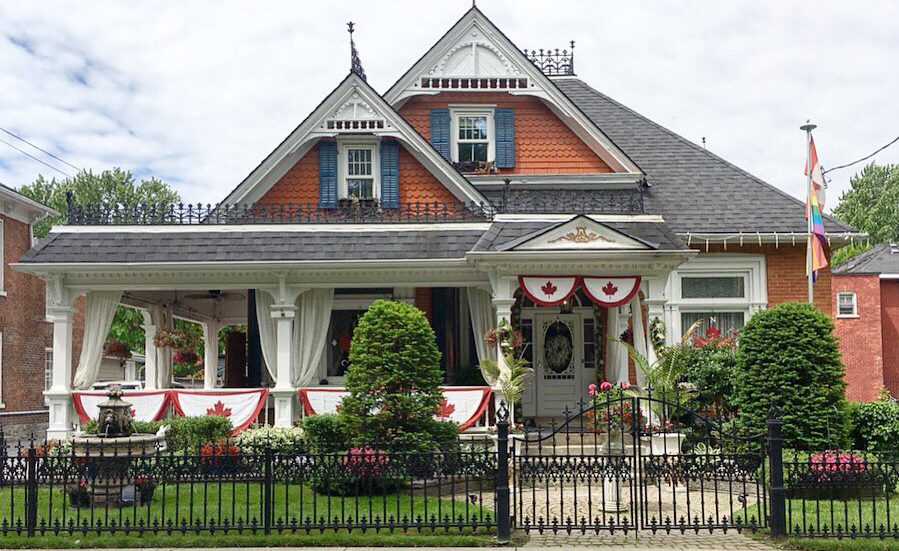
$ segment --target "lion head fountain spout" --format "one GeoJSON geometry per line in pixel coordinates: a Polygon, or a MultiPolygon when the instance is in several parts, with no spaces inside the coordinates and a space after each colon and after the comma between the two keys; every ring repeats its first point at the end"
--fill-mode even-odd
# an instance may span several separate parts
{"type": "Polygon", "coordinates": [[[132,420],[131,412],[132,404],[122,399],[123,393],[120,386],[112,386],[107,393],[107,400],[99,404],[100,415],[98,421],[99,428],[98,432],[98,436],[105,438],[130,437],[133,433],[132,420]]]}

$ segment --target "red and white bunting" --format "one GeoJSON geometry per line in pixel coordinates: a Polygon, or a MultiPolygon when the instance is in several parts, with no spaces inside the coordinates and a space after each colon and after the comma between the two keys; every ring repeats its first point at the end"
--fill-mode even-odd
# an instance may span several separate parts
{"type": "Polygon", "coordinates": [[[627,303],[637,293],[641,280],[641,276],[630,276],[626,277],[582,277],[582,284],[583,289],[588,298],[598,305],[605,307],[616,307],[627,303]]]}
{"type": "MultiPolygon", "coordinates": [[[[132,417],[138,421],[157,421],[163,417],[169,401],[169,392],[165,390],[158,391],[124,391],[123,399],[132,404],[132,417]]],[[[78,391],[73,393],[73,406],[82,423],[98,419],[100,411],[98,405],[108,399],[105,391],[78,391]]]]}
{"type": "MultiPolygon", "coordinates": [[[[444,397],[434,416],[439,419],[453,421],[459,425],[460,430],[464,431],[474,425],[483,415],[490,403],[491,393],[490,387],[440,387],[444,397]]],[[[299,389],[299,396],[306,415],[338,412],[341,400],[350,393],[341,387],[311,387],[299,389]]]]}
{"type": "Polygon", "coordinates": [[[173,407],[176,413],[181,416],[192,416],[219,415],[230,419],[234,428],[232,436],[242,431],[255,421],[264,405],[269,390],[264,389],[232,390],[177,390],[171,391],[173,407]]]}
{"type": "Polygon", "coordinates": [[[543,306],[555,306],[561,304],[575,292],[578,284],[579,278],[575,276],[519,276],[519,281],[520,287],[526,296],[532,300],[537,304],[543,306]]]}

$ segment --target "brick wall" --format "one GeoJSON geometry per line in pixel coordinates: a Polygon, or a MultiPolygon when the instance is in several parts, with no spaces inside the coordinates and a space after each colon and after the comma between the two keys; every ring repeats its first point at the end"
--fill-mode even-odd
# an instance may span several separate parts
{"type": "Polygon", "coordinates": [[[899,396],[899,280],[880,280],[881,298],[881,308],[883,363],[884,378],[887,388],[899,396]]]}
{"type": "Polygon", "coordinates": [[[433,289],[428,287],[415,288],[415,294],[414,303],[416,307],[424,312],[429,322],[431,322],[433,313],[432,305],[433,299],[433,289]]]}
{"type": "Polygon", "coordinates": [[[531,96],[515,96],[505,93],[443,93],[432,96],[417,96],[410,99],[399,109],[399,113],[427,140],[430,136],[430,109],[444,108],[451,104],[487,104],[498,107],[515,109],[515,150],[516,166],[511,169],[499,169],[501,174],[543,174],[598,173],[613,172],[610,168],[539,99],[531,96]]]}
{"type": "MultiPolygon", "coordinates": [[[[791,301],[806,302],[808,296],[806,270],[806,248],[804,244],[794,246],[788,243],[781,243],[778,247],[773,244],[735,246],[728,244],[726,251],[722,245],[710,245],[707,252],[723,252],[757,254],[764,254],[766,258],[766,267],[768,302],[769,306],[791,301]]],[[[817,282],[814,287],[815,305],[823,312],[832,315],[831,276],[829,267],[820,271],[817,282]]],[[[702,252],[706,251],[705,246],[700,246],[694,243],[693,246],[702,252]]],[[[828,258],[831,253],[827,250],[828,258]]]]}
{"type": "Polygon", "coordinates": [[[847,384],[846,395],[849,400],[864,401],[877,399],[884,384],[884,360],[882,348],[881,305],[881,293],[879,277],[875,275],[833,275],[833,286],[832,301],[834,312],[837,313],[837,295],[841,292],[855,292],[857,296],[858,317],[835,317],[835,334],[839,340],[847,384]]]}
{"type": "MultiPolygon", "coordinates": [[[[318,150],[314,148],[296,163],[258,202],[264,204],[309,204],[314,206],[318,204],[318,150]]],[[[399,199],[401,203],[428,202],[453,202],[457,200],[425,167],[420,164],[408,150],[401,144],[399,158],[399,199]]]]}
{"type": "MultiPolygon", "coordinates": [[[[11,269],[8,263],[17,261],[30,247],[30,232],[27,224],[8,217],[0,216],[3,220],[4,255],[3,264],[5,297],[0,297],[0,329],[3,339],[2,362],[2,399],[5,405],[3,413],[44,409],[43,391],[44,387],[45,347],[52,347],[52,327],[45,320],[45,285],[40,279],[11,269]]],[[[1,416],[0,423],[5,425],[18,424],[23,418],[1,416]]]]}

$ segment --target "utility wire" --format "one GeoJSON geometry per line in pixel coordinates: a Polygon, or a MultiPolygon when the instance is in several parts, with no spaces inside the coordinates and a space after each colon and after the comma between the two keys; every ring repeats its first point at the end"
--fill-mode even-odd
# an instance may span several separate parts
{"type": "Polygon", "coordinates": [[[72,178],[73,176],[36,157],[14,145],[4,140],[0,139],[0,143],[2,143],[12,148],[34,160],[62,174],[67,177],[72,178]]]}
{"type": "Polygon", "coordinates": [[[878,149],[872,153],[864,157],[852,162],[827,169],[822,171],[823,175],[829,173],[833,171],[849,167],[866,160],[869,159],[892,145],[899,142],[899,136],[898,136],[890,142],[883,146],[878,149]]]}
{"type": "Polygon", "coordinates": [[[50,152],[43,149],[34,144],[18,135],[0,126],[0,130],[7,134],[23,142],[53,158],[62,163],[80,172],[82,169],[64,160],[50,152]]]}

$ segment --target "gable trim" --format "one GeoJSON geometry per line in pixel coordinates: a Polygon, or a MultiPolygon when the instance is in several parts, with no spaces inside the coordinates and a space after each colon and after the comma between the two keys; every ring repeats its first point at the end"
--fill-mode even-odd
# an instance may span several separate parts
{"type": "Polygon", "coordinates": [[[363,79],[351,72],[316,108],[302,123],[298,126],[223,200],[224,204],[249,203],[258,200],[270,189],[305,155],[323,138],[335,138],[343,134],[344,128],[336,128],[336,124],[329,124],[351,99],[368,109],[365,120],[376,121],[363,131],[374,136],[395,138],[402,143],[415,159],[458,199],[463,202],[487,203],[486,198],[472,185],[447,161],[363,79]]]}
{"type": "Polygon", "coordinates": [[[571,252],[576,251],[613,251],[636,250],[649,251],[658,249],[658,245],[610,227],[584,215],[578,215],[551,225],[520,237],[497,247],[497,251],[513,251],[517,252],[534,251],[552,252],[559,251],[571,252]],[[632,243],[638,246],[611,247],[605,248],[585,248],[561,246],[555,249],[551,247],[528,248],[527,245],[554,231],[569,225],[575,225],[577,234],[562,236],[554,241],[568,240],[572,241],[579,237],[586,236],[590,241],[608,239],[601,235],[588,233],[585,226],[576,226],[578,221],[582,221],[600,229],[613,236],[618,236],[626,243],[632,243]]]}
{"type": "MultiPolygon", "coordinates": [[[[642,174],[641,169],[607,136],[540,70],[526,57],[518,47],[474,5],[384,94],[384,98],[390,105],[396,105],[414,95],[433,95],[445,90],[412,89],[414,81],[439,63],[441,57],[446,55],[453,47],[474,26],[501,46],[503,55],[514,61],[522,76],[527,78],[527,86],[522,88],[511,88],[507,90],[490,90],[505,92],[515,95],[532,95],[545,100],[550,110],[605,162],[616,172],[642,174]]],[[[457,92],[466,90],[449,90],[457,92]]]]}

